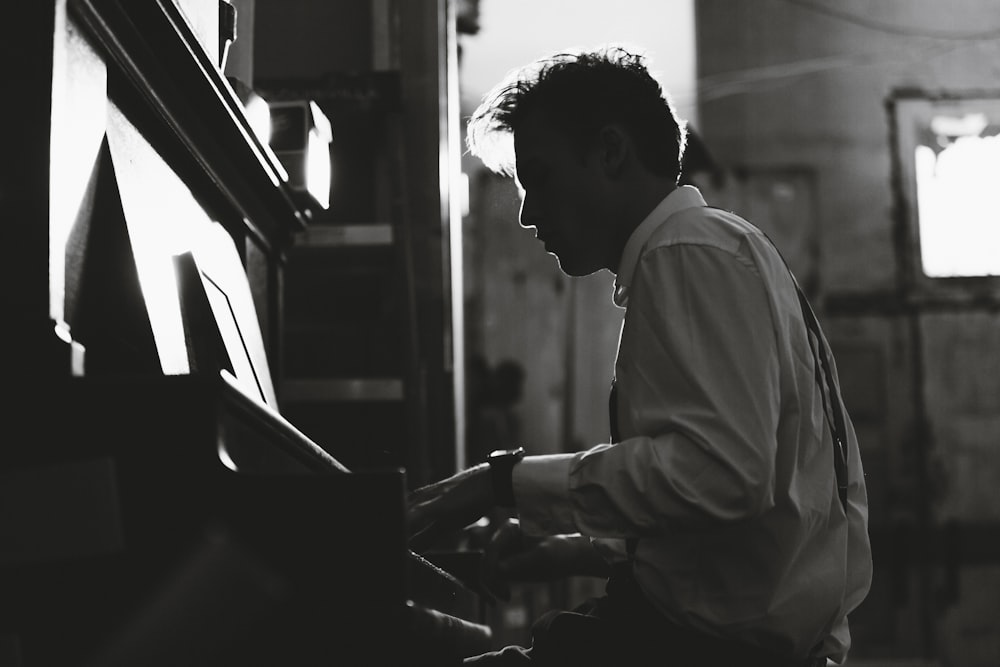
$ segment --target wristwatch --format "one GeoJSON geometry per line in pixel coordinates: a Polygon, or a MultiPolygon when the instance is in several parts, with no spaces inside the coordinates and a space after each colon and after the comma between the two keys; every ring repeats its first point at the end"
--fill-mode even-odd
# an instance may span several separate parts
{"type": "Polygon", "coordinates": [[[525,451],[522,446],[515,449],[503,450],[495,450],[488,455],[487,459],[490,469],[495,503],[499,506],[509,508],[515,507],[512,479],[512,468],[525,457],[525,451]]]}

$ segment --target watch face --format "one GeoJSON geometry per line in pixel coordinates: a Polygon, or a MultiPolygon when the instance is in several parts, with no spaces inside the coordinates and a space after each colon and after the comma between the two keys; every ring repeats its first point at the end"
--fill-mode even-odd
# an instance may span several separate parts
{"type": "Polygon", "coordinates": [[[487,458],[489,462],[498,462],[506,460],[517,461],[524,457],[524,448],[515,448],[517,449],[503,450],[496,450],[490,453],[487,458]]]}

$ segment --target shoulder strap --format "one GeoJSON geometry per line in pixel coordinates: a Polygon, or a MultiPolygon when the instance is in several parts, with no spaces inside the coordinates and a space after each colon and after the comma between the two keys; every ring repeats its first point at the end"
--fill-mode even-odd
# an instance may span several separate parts
{"type": "MultiPolygon", "coordinates": [[[[803,319],[806,327],[815,340],[815,349],[811,342],[809,346],[814,359],[815,378],[823,403],[824,413],[833,441],[833,460],[838,496],[846,514],[848,505],[848,486],[849,479],[847,461],[848,456],[846,423],[841,404],[840,389],[831,369],[831,365],[820,326],[812,308],[780,251],[767,234],[754,225],[757,230],[766,238],[784,264],[795,287],[803,319]]],[[[609,398],[609,412],[612,442],[620,442],[617,420],[617,385],[613,381],[609,398]]],[[[634,560],[639,538],[631,537],[626,539],[626,549],[629,561],[634,560]]]]}
{"type": "Polygon", "coordinates": [[[848,483],[846,422],[842,411],[839,387],[833,374],[819,325],[811,306],[797,284],[796,289],[804,320],[808,329],[816,339],[816,350],[810,347],[814,357],[816,382],[819,387],[824,406],[824,412],[834,444],[834,464],[839,498],[846,514],[847,508],[848,483]],[[829,410],[827,404],[827,394],[830,399],[829,410]]]}
{"type": "MultiPolygon", "coordinates": [[[[785,259],[775,243],[765,232],[751,222],[746,221],[767,240],[783,263],[794,285],[805,325],[816,341],[815,349],[810,342],[810,350],[814,358],[815,379],[822,398],[825,418],[833,440],[833,456],[838,496],[846,514],[848,497],[847,433],[841,402],[840,389],[833,374],[822,331],[813,310],[785,259]],[[828,395],[830,406],[826,405],[828,395]]],[[[711,208],[732,214],[731,212],[708,206],[711,208]]]]}

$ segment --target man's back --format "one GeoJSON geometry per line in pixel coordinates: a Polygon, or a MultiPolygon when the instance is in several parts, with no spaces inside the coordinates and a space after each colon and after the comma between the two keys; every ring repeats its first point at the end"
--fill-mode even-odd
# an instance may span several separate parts
{"type": "Polygon", "coordinates": [[[855,433],[846,418],[849,470],[850,530],[836,493],[832,437],[828,423],[831,397],[817,382],[817,367],[793,279],[769,240],[757,229],[736,215],[700,205],[701,197],[685,187],[673,195],[681,208],[641,240],[642,249],[633,272],[616,373],[620,397],[618,418],[625,447],[649,448],[636,461],[645,468],[653,459],[664,476],[643,488],[644,501],[660,507],[662,528],[646,527],[636,555],[636,577],[658,608],[674,621],[786,653],[803,655],[825,638],[829,654],[841,655],[850,643],[844,615],[862,600],[872,576],[864,480],[855,433]]]}

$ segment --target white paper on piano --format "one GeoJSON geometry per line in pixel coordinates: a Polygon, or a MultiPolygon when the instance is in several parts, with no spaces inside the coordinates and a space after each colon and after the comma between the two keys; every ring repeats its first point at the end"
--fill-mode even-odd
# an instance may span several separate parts
{"type": "Polygon", "coordinates": [[[272,378],[249,284],[239,253],[231,237],[221,224],[212,220],[187,186],[115,105],[109,102],[107,136],[132,249],[162,371],[166,375],[191,373],[189,344],[185,339],[174,257],[187,253],[193,256],[230,359],[234,376],[247,395],[276,409],[277,405],[272,378]]]}

